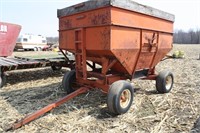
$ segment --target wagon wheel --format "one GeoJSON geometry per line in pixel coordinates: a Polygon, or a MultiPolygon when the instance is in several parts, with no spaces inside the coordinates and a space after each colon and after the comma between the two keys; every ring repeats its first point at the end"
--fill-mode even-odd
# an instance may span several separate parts
{"type": "Polygon", "coordinates": [[[156,88],[159,93],[166,93],[170,92],[173,86],[174,81],[174,77],[172,73],[173,72],[171,72],[167,70],[165,71],[160,72],[156,79],[156,88]]]}
{"type": "Polygon", "coordinates": [[[0,88],[1,88],[5,85],[6,81],[6,78],[5,74],[0,72],[0,88]]]}
{"type": "Polygon", "coordinates": [[[65,92],[66,90],[67,94],[69,94],[75,90],[74,88],[76,79],[76,74],[75,70],[71,70],[71,71],[66,72],[63,77],[62,81],[62,85],[64,89],[65,92]]]}
{"type": "Polygon", "coordinates": [[[133,101],[133,98],[134,90],[130,83],[126,81],[120,80],[121,81],[117,81],[113,83],[109,89],[108,95],[107,98],[107,102],[108,108],[110,112],[117,115],[122,114],[127,112],[131,106],[133,101]]]}
{"type": "Polygon", "coordinates": [[[60,66],[52,65],[51,67],[53,71],[60,71],[62,68],[62,66],[60,66]]]}

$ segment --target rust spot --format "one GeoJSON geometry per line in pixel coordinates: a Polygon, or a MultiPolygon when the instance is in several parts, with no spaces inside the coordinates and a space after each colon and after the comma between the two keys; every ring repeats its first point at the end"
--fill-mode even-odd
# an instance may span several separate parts
{"type": "Polygon", "coordinates": [[[107,49],[109,45],[110,39],[110,32],[109,28],[106,28],[100,33],[102,37],[101,36],[102,40],[101,43],[104,49],[107,49]]]}
{"type": "Polygon", "coordinates": [[[155,52],[151,50],[155,47],[156,47],[157,43],[156,41],[157,39],[157,34],[155,33],[153,33],[152,37],[149,33],[149,35],[145,35],[144,37],[147,42],[143,44],[143,51],[145,46],[147,49],[146,53],[147,52],[155,52]]]}
{"type": "Polygon", "coordinates": [[[62,29],[67,29],[72,27],[72,20],[68,19],[66,20],[61,20],[60,23],[59,28],[62,29]]]}
{"type": "Polygon", "coordinates": [[[154,40],[156,40],[157,39],[156,34],[157,33],[153,33],[153,35],[148,37],[149,36],[145,35],[145,40],[149,41],[148,42],[148,44],[153,45],[154,44],[154,40]]]}
{"type": "Polygon", "coordinates": [[[105,12],[97,14],[93,14],[89,15],[92,17],[90,17],[91,23],[92,25],[107,24],[109,22],[110,16],[109,18],[109,13],[110,12],[106,11],[105,12]]]}

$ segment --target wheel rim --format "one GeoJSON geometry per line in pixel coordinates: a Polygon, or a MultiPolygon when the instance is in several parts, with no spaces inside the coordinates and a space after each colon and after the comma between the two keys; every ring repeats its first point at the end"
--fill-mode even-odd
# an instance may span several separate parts
{"type": "Polygon", "coordinates": [[[169,90],[170,90],[173,82],[172,76],[168,75],[166,78],[166,89],[169,90]]]}
{"type": "Polygon", "coordinates": [[[131,94],[130,90],[126,89],[121,93],[120,98],[120,105],[122,108],[126,108],[129,104],[131,100],[131,94]]]}

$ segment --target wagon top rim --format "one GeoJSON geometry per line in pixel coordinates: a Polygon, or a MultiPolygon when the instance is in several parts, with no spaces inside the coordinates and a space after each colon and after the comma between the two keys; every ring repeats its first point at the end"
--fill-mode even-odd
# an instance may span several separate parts
{"type": "Polygon", "coordinates": [[[83,2],[79,4],[78,4],[68,7],[62,9],[58,9],[57,14],[57,16],[58,18],[71,15],[78,13],[83,12],[100,8],[110,6],[132,11],[147,15],[155,17],[166,20],[174,22],[175,21],[175,17],[173,14],[162,11],[158,9],[152,8],[152,7],[140,4],[131,0],[88,0],[90,1],[83,2]]]}

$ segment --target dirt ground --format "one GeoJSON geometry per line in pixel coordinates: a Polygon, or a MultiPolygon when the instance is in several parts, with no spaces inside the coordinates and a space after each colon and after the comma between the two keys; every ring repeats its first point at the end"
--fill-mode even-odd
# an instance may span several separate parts
{"type": "MultiPolygon", "coordinates": [[[[186,132],[190,132],[195,122],[200,114],[200,60],[198,60],[200,52],[200,45],[174,45],[173,51],[176,50],[181,50],[185,51],[185,59],[171,59],[160,62],[157,68],[158,72],[165,69],[171,70],[175,76],[175,80],[173,90],[167,94],[158,94],[155,90],[155,81],[146,81],[134,80],[133,83],[135,89],[134,100],[133,104],[127,113],[119,116],[114,116],[109,113],[106,103],[106,95],[95,89],[88,92],[77,97],[55,109],[34,121],[13,132],[17,133],[26,132],[32,133],[37,132],[43,133],[52,132],[103,132],[107,133],[114,132],[127,132],[144,133],[149,132],[153,133],[186,132]]],[[[0,91],[0,132],[4,132],[4,130],[8,125],[41,108],[66,95],[61,86],[61,81],[64,74],[69,69],[63,69],[59,72],[54,72],[49,68],[41,68],[39,69],[33,69],[8,72],[7,83],[0,91]]],[[[16,52],[15,55],[28,55],[32,52],[16,52]]]]}

